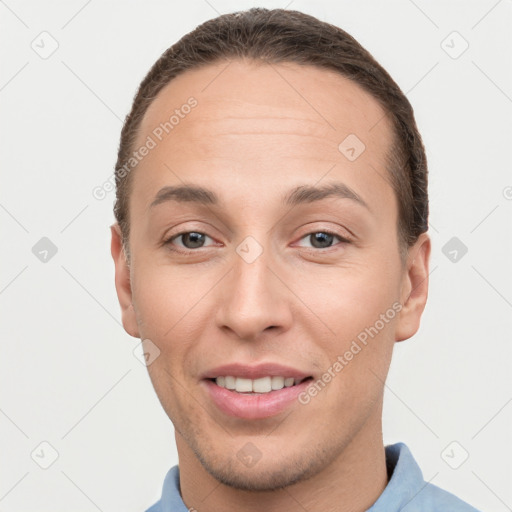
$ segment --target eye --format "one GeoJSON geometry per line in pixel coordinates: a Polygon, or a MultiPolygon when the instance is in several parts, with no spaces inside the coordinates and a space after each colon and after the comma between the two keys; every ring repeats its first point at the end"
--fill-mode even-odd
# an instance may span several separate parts
{"type": "MultiPolygon", "coordinates": [[[[192,252],[196,249],[198,249],[209,246],[205,245],[206,239],[214,240],[204,233],[193,231],[188,232],[182,232],[174,235],[165,241],[163,245],[170,246],[171,250],[175,250],[179,252],[192,252]],[[181,247],[181,249],[175,249],[171,246],[181,247]]],[[[350,243],[350,240],[335,233],[325,230],[322,231],[312,232],[303,237],[301,240],[308,240],[312,245],[301,245],[302,247],[320,249],[327,249],[333,246],[334,239],[337,239],[341,242],[350,243]]]]}
{"type": "Polygon", "coordinates": [[[333,240],[337,238],[339,241],[348,243],[351,242],[347,239],[329,231],[323,231],[313,232],[305,236],[300,240],[308,239],[311,243],[311,247],[319,249],[324,249],[332,247],[333,240]]]}
{"type": "Polygon", "coordinates": [[[204,247],[205,240],[208,239],[213,240],[204,233],[192,231],[190,232],[184,232],[174,235],[163,243],[166,245],[174,245],[176,240],[181,241],[181,245],[177,243],[178,247],[181,247],[186,250],[184,251],[196,249],[204,247]]]}

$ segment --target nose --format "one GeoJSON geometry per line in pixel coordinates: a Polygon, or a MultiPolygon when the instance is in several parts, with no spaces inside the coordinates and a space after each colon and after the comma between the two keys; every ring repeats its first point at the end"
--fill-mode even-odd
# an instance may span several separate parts
{"type": "Polygon", "coordinates": [[[282,270],[271,256],[270,250],[265,250],[253,261],[235,253],[233,260],[233,268],[222,281],[222,285],[218,291],[220,306],[217,311],[216,320],[219,328],[233,332],[240,340],[253,341],[261,337],[263,333],[271,330],[280,331],[286,330],[291,326],[292,314],[290,307],[290,290],[285,284],[287,279],[282,270]]]}

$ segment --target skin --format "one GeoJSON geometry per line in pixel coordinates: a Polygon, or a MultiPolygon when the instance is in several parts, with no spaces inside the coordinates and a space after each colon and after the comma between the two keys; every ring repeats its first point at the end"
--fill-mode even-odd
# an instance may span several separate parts
{"type": "Polygon", "coordinates": [[[384,157],[391,143],[391,128],[384,116],[384,111],[370,95],[344,77],[325,70],[292,64],[269,65],[245,61],[215,64],[181,74],[161,91],[143,118],[138,141],[141,145],[156,127],[193,95],[199,103],[139,164],[134,172],[130,202],[130,264],[125,259],[118,224],[113,224],[111,252],[115,263],[115,281],[125,330],[133,337],[151,340],[162,352],[147,368],[160,401],[174,425],[179,459],[181,493],[186,506],[205,512],[225,510],[275,510],[304,508],[311,512],[367,510],[377,499],[388,482],[381,426],[383,389],[395,342],[410,338],[418,329],[428,292],[429,237],[424,233],[409,250],[404,263],[400,258],[397,228],[398,205],[385,168],[384,157]],[[253,420],[228,417],[212,403],[199,380],[206,370],[230,362],[250,363],[270,361],[292,366],[318,379],[349,348],[353,340],[397,302],[403,308],[306,406],[297,402],[275,417],[253,420]],[[292,207],[283,204],[282,196],[297,185],[321,185],[341,181],[365,201],[367,207],[352,199],[333,197],[292,207]],[[202,185],[216,192],[222,203],[217,206],[171,201],[149,208],[161,187],[185,183],[202,185]],[[352,163],[337,148],[348,134],[357,134],[367,149],[352,163]],[[250,265],[235,250],[248,235],[253,236],[264,250],[250,265]],[[236,455],[250,441],[262,456],[256,464],[247,468],[236,455]],[[197,248],[185,237],[177,237],[166,245],[162,242],[183,231],[207,234],[202,247],[197,248]],[[327,230],[337,234],[321,246],[315,246],[311,234],[327,230]],[[193,254],[179,253],[188,247],[193,254]]]}

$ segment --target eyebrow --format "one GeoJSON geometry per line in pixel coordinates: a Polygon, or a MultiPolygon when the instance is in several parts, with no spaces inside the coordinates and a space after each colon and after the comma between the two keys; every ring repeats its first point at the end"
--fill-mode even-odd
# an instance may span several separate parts
{"type": "Polygon", "coordinates": [[[353,190],[342,182],[335,182],[316,187],[317,186],[304,185],[297,187],[287,194],[284,199],[285,204],[292,206],[304,203],[309,203],[318,201],[332,197],[350,199],[369,209],[367,203],[353,190]]]}
{"type": "MultiPolygon", "coordinates": [[[[367,203],[353,190],[342,182],[336,182],[319,186],[303,185],[296,187],[283,196],[283,203],[290,206],[295,206],[300,204],[311,203],[332,197],[350,199],[363,206],[369,209],[367,203]]],[[[178,186],[167,186],[162,188],[156,195],[149,208],[152,208],[160,204],[171,201],[182,202],[191,202],[213,206],[221,204],[219,196],[213,191],[204,187],[196,185],[182,185],[178,186]]]]}
{"type": "Polygon", "coordinates": [[[219,198],[216,193],[204,187],[193,185],[183,185],[179,186],[166,186],[159,190],[153,201],[150,205],[150,209],[165,202],[173,201],[180,202],[194,202],[206,205],[216,205],[220,203],[219,198]]]}

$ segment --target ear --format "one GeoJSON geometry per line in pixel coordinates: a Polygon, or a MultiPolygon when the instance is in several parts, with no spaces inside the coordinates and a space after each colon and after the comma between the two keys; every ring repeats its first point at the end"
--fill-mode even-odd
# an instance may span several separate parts
{"type": "Polygon", "coordinates": [[[128,334],[136,338],[140,338],[134,309],[132,303],[132,294],[130,278],[130,270],[122,245],[122,238],[119,225],[116,223],[111,226],[111,232],[112,236],[111,243],[111,252],[115,266],[115,285],[119,302],[121,307],[123,327],[128,334]]]}
{"type": "Polygon", "coordinates": [[[428,294],[429,262],[431,247],[430,237],[424,232],[412,247],[409,248],[402,284],[401,293],[401,299],[402,309],[397,324],[395,335],[396,341],[403,341],[413,336],[419,329],[421,316],[425,307],[428,294]]]}

